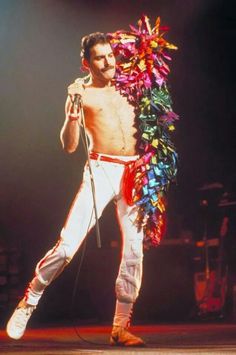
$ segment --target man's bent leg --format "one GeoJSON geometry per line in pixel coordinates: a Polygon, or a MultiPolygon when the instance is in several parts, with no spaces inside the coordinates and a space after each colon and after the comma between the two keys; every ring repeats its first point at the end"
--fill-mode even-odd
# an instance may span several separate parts
{"type": "MultiPolygon", "coordinates": [[[[26,291],[25,296],[18,306],[7,324],[7,332],[9,336],[15,339],[21,338],[24,333],[27,323],[32,313],[39,301],[46,287],[62,272],[64,268],[70,261],[81,244],[86,235],[95,223],[95,219],[93,211],[93,199],[88,172],[88,169],[85,169],[83,182],[79,191],[75,199],[62,232],[61,237],[55,247],[48,252],[42,260],[36,265],[35,276],[29,285],[26,291]]],[[[113,196],[113,191],[102,188],[104,183],[104,177],[94,171],[94,178],[96,193],[96,197],[98,216],[100,217],[104,208],[113,196]]]]}

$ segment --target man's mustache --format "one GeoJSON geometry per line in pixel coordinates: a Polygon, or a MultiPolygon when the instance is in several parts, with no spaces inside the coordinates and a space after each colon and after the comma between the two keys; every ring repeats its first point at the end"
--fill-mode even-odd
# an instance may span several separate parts
{"type": "Polygon", "coordinates": [[[116,68],[113,66],[108,66],[106,67],[101,70],[102,72],[106,72],[108,70],[116,68]]]}

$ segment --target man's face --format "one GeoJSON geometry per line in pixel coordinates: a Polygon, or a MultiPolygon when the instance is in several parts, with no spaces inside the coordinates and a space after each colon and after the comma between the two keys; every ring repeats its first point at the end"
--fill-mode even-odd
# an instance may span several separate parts
{"type": "Polygon", "coordinates": [[[115,67],[116,61],[111,47],[109,43],[104,44],[99,43],[95,45],[90,49],[90,58],[89,62],[85,63],[88,65],[90,71],[93,78],[98,80],[102,82],[107,82],[113,79],[115,74],[115,67]]]}

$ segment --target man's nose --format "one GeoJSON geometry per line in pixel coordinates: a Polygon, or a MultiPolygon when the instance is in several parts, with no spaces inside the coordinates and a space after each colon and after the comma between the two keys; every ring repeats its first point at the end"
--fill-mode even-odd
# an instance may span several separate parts
{"type": "Polygon", "coordinates": [[[104,60],[105,64],[105,66],[106,66],[110,65],[111,61],[109,57],[110,56],[105,56],[104,60]]]}

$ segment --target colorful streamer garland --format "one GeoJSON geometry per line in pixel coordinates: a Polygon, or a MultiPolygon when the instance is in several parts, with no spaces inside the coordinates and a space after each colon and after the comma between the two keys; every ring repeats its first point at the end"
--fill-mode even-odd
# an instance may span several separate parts
{"type": "Polygon", "coordinates": [[[112,47],[117,58],[116,87],[128,100],[135,108],[139,135],[138,142],[138,147],[140,158],[124,177],[125,197],[130,205],[135,204],[138,208],[137,226],[144,229],[144,241],[146,245],[159,245],[165,229],[166,194],[171,181],[175,180],[177,169],[177,154],[169,135],[174,129],[174,124],[178,117],[173,111],[171,98],[167,86],[167,77],[170,71],[167,62],[171,60],[166,50],[178,48],[168,42],[162,37],[169,28],[160,26],[160,17],[156,21],[155,26],[152,30],[147,16],[142,16],[138,23],[138,28],[130,25],[131,32],[122,30],[108,34],[112,47]]]}

